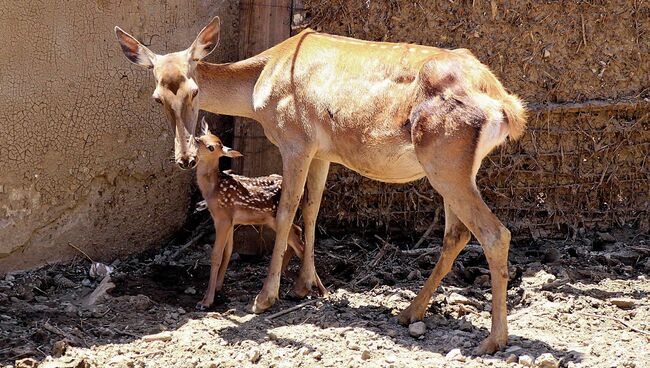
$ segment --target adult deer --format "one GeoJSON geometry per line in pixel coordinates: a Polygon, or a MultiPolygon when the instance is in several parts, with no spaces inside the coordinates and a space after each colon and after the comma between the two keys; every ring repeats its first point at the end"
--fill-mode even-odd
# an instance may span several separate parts
{"type": "Polygon", "coordinates": [[[117,37],[127,58],[135,63],[152,69],[157,83],[153,98],[162,104],[176,132],[176,155],[180,166],[191,166],[197,151],[193,139],[198,109],[255,119],[263,126],[266,137],[278,147],[282,156],[284,182],[277,218],[276,240],[268,275],[253,307],[254,312],[263,312],[277,300],[283,258],[292,222],[306,183],[308,197],[303,205],[305,232],[305,252],[294,290],[300,297],[306,295],[316,283],[313,252],[315,224],[330,163],[339,163],[369,178],[392,183],[405,183],[427,176],[432,186],[444,198],[445,232],[441,256],[426,283],[410,306],[398,316],[403,325],[424,318],[430,298],[473,232],[482,245],[490,267],[492,287],[492,323],[490,335],[478,347],[478,353],[490,353],[504,347],[507,341],[506,292],[508,277],[507,261],[510,233],[483,202],[474,179],[484,157],[509,137],[515,140],[525,129],[525,109],[517,97],[506,92],[497,78],[466,49],[451,50],[415,45],[364,41],[305,30],[256,56],[236,63],[216,64],[201,62],[218,44],[220,23],[216,16],[200,33],[187,50],[158,56],[117,27],[117,37]]]}

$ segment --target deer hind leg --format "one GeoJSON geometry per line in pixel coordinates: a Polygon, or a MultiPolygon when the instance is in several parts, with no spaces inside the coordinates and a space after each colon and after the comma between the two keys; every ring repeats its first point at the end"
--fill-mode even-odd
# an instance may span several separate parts
{"type": "Polygon", "coordinates": [[[225,276],[231,259],[233,248],[233,240],[234,226],[231,226],[227,239],[226,245],[224,251],[222,260],[221,265],[219,269],[217,281],[216,286],[216,292],[221,291],[223,288],[225,276]]]}
{"type": "Polygon", "coordinates": [[[484,156],[489,150],[482,148],[479,153],[481,131],[490,121],[487,115],[480,110],[484,106],[442,100],[438,98],[417,107],[414,114],[412,133],[416,154],[432,186],[443,196],[445,203],[457,217],[476,237],[484,250],[490,268],[492,287],[492,323],[490,335],[480,345],[477,353],[492,353],[504,347],[507,342],[506,295],[508,276],[507,261],[510,239],[510,233],[490,210],[481,198],[475,182],[476,173],[484,156]]]}
{"type": "Polygon", "coordinates": [[[219,271],[221,267],[228,237],[232,229],[232,222],[229,220],[215,220],[214,222],[216,234],[216,238],[213,247],[211,255],[211,260],[210,277],[207,289],[203,299],[197,305],[197,309],[202,310],[209,307],[213,304],[215,294],[217,286],[217,282],[219,271]]]}
{"type": "Polygon", "coordinates": [[[439,285],[442,280],[451,269],[454,261],[471,237],[471,233],[463,223],[459,220],[445,200],[445,231],[442,251],[440,257],[426,283],[408,308],[401,312],[398,317],[398,321],[402,324],[406,325],[423,319],[431,297],[439,285]]]}
{"type": "Polygon", "coordinates": [[[323,296],[327,295],[327,290],[323,285],[316,271],[314,255],[315,233],[316,223],[324,189],[326,184],[330,163],[319,159],[314,159],[310,166],[306,184],[306,189],[305,196],[302,207],[302,212],[305,230],[305,249],[300,271],[299,277],[294,286],[294,294],[300,298],[306,297],[311,291],[314,286],[318,287],[319,294],[323,296]]]}
{"type": "Polygon", "coordinates": [[[479,241],[485,253],[489,266],[491,276],[492,296],[492,314],[491,331],[488,337],[482,342],[477,350],[477,354],[491,354],[505,347],[507,343],[508,334],[507,327],[507,308],[506,303],[508,276],[508,255],[511,236],[509,231],[490,210],[482,199],[477,189],[473,186],[447,194],[445,198],[450,201],[450,205],[479,241]]]}
{"type": "Polygon", "coordinates": [[[256,297],[253,305],[251,309],[253,313],[262,313],[274,304],[278,297],[283,260],[287,247],[287,242],[299,202],[304,190],[307,174],[313,155],[308,152],[281,152],[283,159],[283,179],[282,192],[276,216],[276,235],[272,258],[267,277],[265,281],[262,289],[256,297]]]}

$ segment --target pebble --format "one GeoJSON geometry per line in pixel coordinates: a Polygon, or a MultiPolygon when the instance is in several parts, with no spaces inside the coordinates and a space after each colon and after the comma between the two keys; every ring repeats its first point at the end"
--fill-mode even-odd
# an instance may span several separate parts
{"type": "Polygon", "coordinates": [[[184,290],[185,295],[186,294],[191,295],[195,295],[196,293],[196,289],[192,288],[194,287],[189,287],[184,290]]]}
{"type": "Polygon", "coordinates": [[[518,359],[517,355],[513,354],[511,354],[507,357],[506,362],[509,363],[517,363],[518,359]]]}
{"type": "Polygon", "coordinates": [[[518,363],[523,366],[528,367],[532,367],[534,362],[532,357],[528,355],[523,355],[519,357],[518,363]]]}
{"type": "Polygon", "coordinates": [[[385,357],[385,361],[388,363],[395,363],[397,361],[397,357],[396,356],[391,354],[385,357]]]}
{"type": "Polygon", "coordinates": [[[535,367],[538,368],[558,368],[559,366],[559,360],[555,358],[552,354],[548,353],[544,353],[537,357],[535,361],[535,367]]]}
{"type": "Polygon", "coordinates": [[[633,299],[620,297],[622,298],[613,298],[609,299],[609,302],[614,305],[618,307],[623,309],[630,308],[634,306],[636,301],[633,299]]]}
{"type": "Polygon", "coordinates": [[[260,351],[256,348],[254,348],[250,350],[248,354],[248,357],[251,362],[252,363],[256,363],[260,360],[261,356],[261,355],[260,351]]]}
{"type": "Polygon", "coordinates": [[[369,360],[371,356],[369,351],[368,350],[364,350],[361,355],[361,359],[364,360],[369,360]]]}
{"type": "Polygon", "coordinates": [[[476,305],[477,303],[455,292],[450,294],[447,298],[447,300],[449,304],[463,305],[476,305]]]}
{"type": "Polygon", "coordinates": [[[392,338],[396,337],[399,334],[397,330],[391,329],[390,328],[387,332],[387,335],[392,338]]]}
{"type": "Polygon", "coordinates": [[[453,349],[446,354],[446,359],[455,361],[459,361],[464,362],[466,359],[464,355],[462,353],[460,349],[456,348],[457,349],[453,349]]]}
{"type": "Polygon", "coordinates": [[[416,338],[421,336],[425,334],[426,330],[426,325],[423,321],[419,321],[413,323],[409,325],[409,333],[411,336],[416,338]]]}
{"type": "Polygon", "coordinates": [[[507,353],[513,353],[522,349],[522,347],[515,345],[509,347],[504,351],[507,353]]]}
{"type": "Polygon", "coordinates": [[[477,277],[476,277],[473,283],[479,286],[489,286],[490,284],[490,276],[488,275],[481,275],[477,277]]]}
{"type": "Polygon", "coordinates": [[[11,282],[15,281],[15,277],[13,275],[9,274],[7,274],[4,279],[5,279],[5,281],[11,282]]]}
{"type": "Polygon", "coordinates": [[[408,274],[407,279],[410,281],[416,280],[420,280],[422,278],[422,274],[421,273],[419,270],[413,270],[408,274]]]}

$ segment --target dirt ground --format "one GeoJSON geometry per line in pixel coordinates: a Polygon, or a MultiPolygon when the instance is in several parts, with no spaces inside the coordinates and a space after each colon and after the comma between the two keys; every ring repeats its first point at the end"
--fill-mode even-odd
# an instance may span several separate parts
{"type": "Polygon", "coordinates": [[[281,286],[282,299],[265,315],[252,315],[247,308],[262,284],[269,258],[235,256],[226,277],[226,286],[215,307],[206,312],[195,311],[194,305],[201,297],[208,278],[209,234],[178,254],[184,241],[176,241],[154,252],[115,261],[110,280],[116,286],[92,305],[83,305],[101,282],[88,276],[91,262],[81,257],[72,265],[54,264],[35,271],[9,275],[0,281],[0,366],[17,367],[289,367],[457,367],[512,366],[623,367],[650,367],[650,280],[650,248],[647,237],[605,234],[583,234],[575,239],[523,241],[513,243],[510,258],[511,280],[508,293],[510,338],[508,349],[493,356],[476,356],[471,353],[489,332],[490,289],[486,262],[480,247],[474,242],[466,247],[435,297],[425,319],[426,333],[412,338],[407,327],[399,326],[394,316],[412,300],[438,257],[440,238],[427,239],[417,251],[406,250],[414,244],[372,237],[347,236],[339,240],[329,236],[317,242],[317,270],[331,292],[330,297],[307,300],[307,305],[277,317],[271,315],[305,302],[287,299],[292,274],[298,270],[294,260],[281,286]]]}

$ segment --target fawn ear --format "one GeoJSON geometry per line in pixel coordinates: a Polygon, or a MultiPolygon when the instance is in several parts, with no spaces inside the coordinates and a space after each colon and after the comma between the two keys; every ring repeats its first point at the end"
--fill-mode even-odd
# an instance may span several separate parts
{"type": "Polygon", "coordinates": [[[209,55],[216,47],[218,45],[220,37],[220,20],[218,16],[216,16],[200,31],[197,37],[188,50],[192,60],[197,61],[202,59],[209,55]]]}
{"type": "Polygon", "coordinates": [[[206,117],[203,117],[200,124],[200,135],[202,136],[210,134],[212,132],[210,132],[208,124],[205,118],[206,117]]]}
{"type": "Polygon", "coordinates": [[[232,158],[242,157],[244,155],[237,151],[225,146],[223,146],[222,151],[224,156],[226,156],[232,158]]]}
{"type": "Polygon", "coordinates": [[[155,57],[156,59],[156,54],[151,51],[132,36],[125,32],[120,28],[116,26],[115,29],[115,34],[123,52],[129,61],[135,64],[148,68],[153,68],[155,57]]]}

